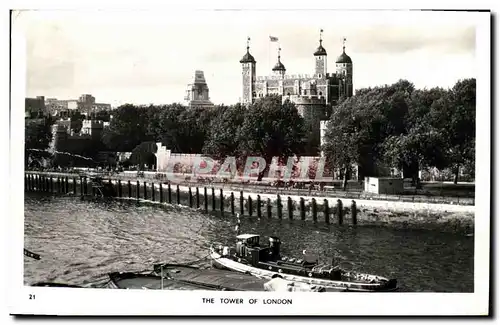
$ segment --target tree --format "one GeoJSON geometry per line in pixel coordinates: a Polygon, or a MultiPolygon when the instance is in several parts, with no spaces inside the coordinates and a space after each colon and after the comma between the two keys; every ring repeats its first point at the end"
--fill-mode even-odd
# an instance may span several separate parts
{"type": "MultiPolygon", "coordinates": [[[[305,129],[303,120],[294,104],[288,101],[282,104],[280,96],[268,96],[258,100],[247,108],[244,115],[243,122],[236,135],[238,144],[237,152],[239,153],[241,159],[245,159],[250,156],[261,156],[266,162],[267,168],[273,157],[278,157],[282,159],[295,155],[298,155],[304,151],[305,139],[305,129]]],[[[259,175],[259,181],[264,176],[264,170],[259,175]]]]}
{"type": "Polygon", "coordinates": [[[85,120],[86,116],[77,111],[71,115],[71,130],[75,133],[79,133],[81,130],[83,124],[83,120],[85,120]]]}
{"type": "Polygon", "coordinates": [[[476,99],[476,79],[465,79],[457,82],[452,89],[448,91],[446,96],[437,101],[432,105],[430,113],[430,121],[435,128],[440,129],[444,137],[445,141],[444,149],[445,149],[448,166],[452,168],[454,175],[454,183],[457,183],[460,170],[465,164],[470,169],[475,163],[475,121],[476,99]]]}
{"type": "Polygon", "coordinates": [[[441,168],[445,167],[445,159],[442,151],[444,140],[439,130],[432,126],[429,120],[429,113],[434,102],[442,98],[447,92],[440,88],[431,88],[433,89],[416,90],[412,91],[406,98],[407,108],[404,115],[397,118],[401,121],[400,127],[396,132],[388,133],[387,137],[383,142],[381,147],[384,157],[384,161],[393,167],[397,167],[403,170],[404,177],[411,177],[414,184],[418,187],[420,186],[418,174],[419,170],[424,167],[434,167],[441,168]]]}
{"type": "Polygon", "coordinates": [[[32,120],[26,120],[25,129],[25,166],[27,166],[34,161],[39,165],[41,160],[45,159],[49,159],[49,153],[45,152],[48,148],[52,139],[52,126],[54,122],[52,118],[48,117],[48,118],[32,120]]]}
{"type": "Polygon", "coordinates": [[[218,107],[217,112],[211,120],[206,140],[203,147],[202,152],[211,156],[216,159],[222,159],[227,156],[231,156],[236,155],[238,147],[238,140],[236,136],[239,128],[243,123],[245,115],[245,108],[240,103],[232,106],[222,106],[218,107]]]}
{"type": "MultiPolygon", "coordinates": [[[[383,143],[387,163],[389,162],[391,166],[397,167],[401,169],[405,166],[418,166],[417,170],[423,167],[438,166],[442,165],[444,160],[443,153],[441,149],[444,143],[444,139],[441,133],[431,127],[427,124],[420,124],[411,128],[409,132],[404,134],[389,136],[383,143]]],[[[420,186],[418,175],[413,175],[413,181],[418,188],[420,186]]]]}
{"type": "Polygon", "coordinates": [[[26,121],[25,130],[25,149],[33,149],[46,150],[49,146],[52,139],[52,126],[54,122],[51,118],[44,118],[30,121],[26,121]]]}
{"type": "Polygon", "coordinates": [[[109,128],[105,129],[103,133],[102,140],[103,142],[110,150],[118,152],[131,152],[140,142],[151,140],[151,136],[147,132],[148,123],[147,108],[135,106],[130,104],[126,104],[118,108],[112,120],[111,120],[109,128]]]}
{"type": "Polygon", "coordinates": [[[358,163],[363,145],[362,133],[360,132],[359,125],[351,106],[355,99],[349,98],[340,105],[333,112],[330,119],[327,124],[327,128],[324,136],[325,140],[322,149],[329,165],[334,167],[330,169],[338,169],[342,171],[344,176],[343,189],[346,190],[349,172],[354,164],[358,163]]]}

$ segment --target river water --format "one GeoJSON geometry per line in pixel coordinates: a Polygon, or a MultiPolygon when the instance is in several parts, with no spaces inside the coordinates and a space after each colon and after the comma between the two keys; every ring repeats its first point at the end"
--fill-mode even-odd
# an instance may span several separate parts
{"type": "MultiPolygon", "coordinates": [[[[42,281],[61,282],[97,288],[107,281],[106,273],[116,271],[138,271],[152,268],[152,264],[165,261],[181,263],[202,259],[207,255],[211,242],[234,244],[234,218],[203,214],[193,209],[170,206],[148,206],[127,202],[109,202],[83,201],[74,197],[57,197],[34,194],[25,194],[25,222],[24,247],[42,256],[41,261],[24,257],[24,279],[26,284],[42,281]]],[[[266,237],[274,234],[282,239],[282,254],[299,256],[303,249],[316,253],[326,262],[333,256],[347,268],[397,279],[402,291],[451,292],[474,292],[474,238],[457,234],[426,230],[395,229],[385,227],[315,224],[310,221],[244,218],[241,227],[242,232],[259,234],[266,237]]]]}

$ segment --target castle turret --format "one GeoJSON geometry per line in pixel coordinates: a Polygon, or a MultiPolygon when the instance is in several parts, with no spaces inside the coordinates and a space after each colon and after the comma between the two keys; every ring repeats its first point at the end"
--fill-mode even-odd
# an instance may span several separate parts
{"type": "Polygon", "coordinates": [[[281,48],[278,48],[278,60],[272,70],[274,74],[279,76],[284,77],[286,72],[286,69],[282,62],[280,60],[280,54],[281,48]]]}
{"type": "Polygon", "coordinates": [[[256,69],[256,62],[253,56],[249,52],[249,48],[250,36],[247,39],[247,52],[240,61],[242,65],[242,78],[243,90],[241,102],[244,104],[251,104],[256,96],[255,91],[256,69]]]}
{"type": "Polygon", "coordinates": [[[314,51],[315,63],[315,73],[316,77],[321,78],[325,78],[327,74],[327,53],[323,46],[322,45],[322,37],[323,29],[321,29],[320,32],[320,36],[319,45],[315,52],[314,51]]]}
{"type": "Polygon", "coordinates": [[[346,54],[345,50],[345,46],[346,38],[343,38],[343,53],[337,58],[336,63],[336,73],[341,77],[343,81],[342,83],[341,96],[347,97],[351,97],[353,94],[353,66],[351,58],[346,54]]]}

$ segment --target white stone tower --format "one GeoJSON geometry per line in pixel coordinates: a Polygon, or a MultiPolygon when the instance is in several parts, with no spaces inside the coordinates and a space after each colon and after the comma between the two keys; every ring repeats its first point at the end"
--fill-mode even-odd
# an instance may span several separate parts
{"type": "Polygon", "coordinates": [[[249,52],[249,45],[250,39],[248,36],[247,43],[247,52],[240,61],[242,65],[242,80],[243,88],[242,98],[241,102],[244,104],[251,104],[256,96],[255,91],[256,69],[256,62],[253,56],[249,52]]]}

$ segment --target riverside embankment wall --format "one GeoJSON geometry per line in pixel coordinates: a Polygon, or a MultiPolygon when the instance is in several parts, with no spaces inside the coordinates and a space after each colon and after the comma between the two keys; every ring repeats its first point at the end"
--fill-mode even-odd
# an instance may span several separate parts
{"type": "MultiPolygon", "coordinates": [[[[408,202],[339,198],[335,197],[286,195],[257,193],[251,190],[235,191],[228,188],[177,185],[146,181],[125,181],[114,179],[108,179],[103,182],[113,189],[115,198],[139,200],[150,203],[177,204],[206,211],[212,213],[221,213],[231,215],[238,213],[246,217],[272,218],[341,224],[371,225],[419,228],[438,228],[443,230],[471,232],[474,227],[475,207],[471,205],[443,204],[419,202],[408,202]]],[[[92,183],[89,179],[51,174],[26,173],[25,178],[26,190],[89,196],[100,194],[92,189],[92,183]],[[87,183],[87,190],[83,188],[87,183]]]]}

